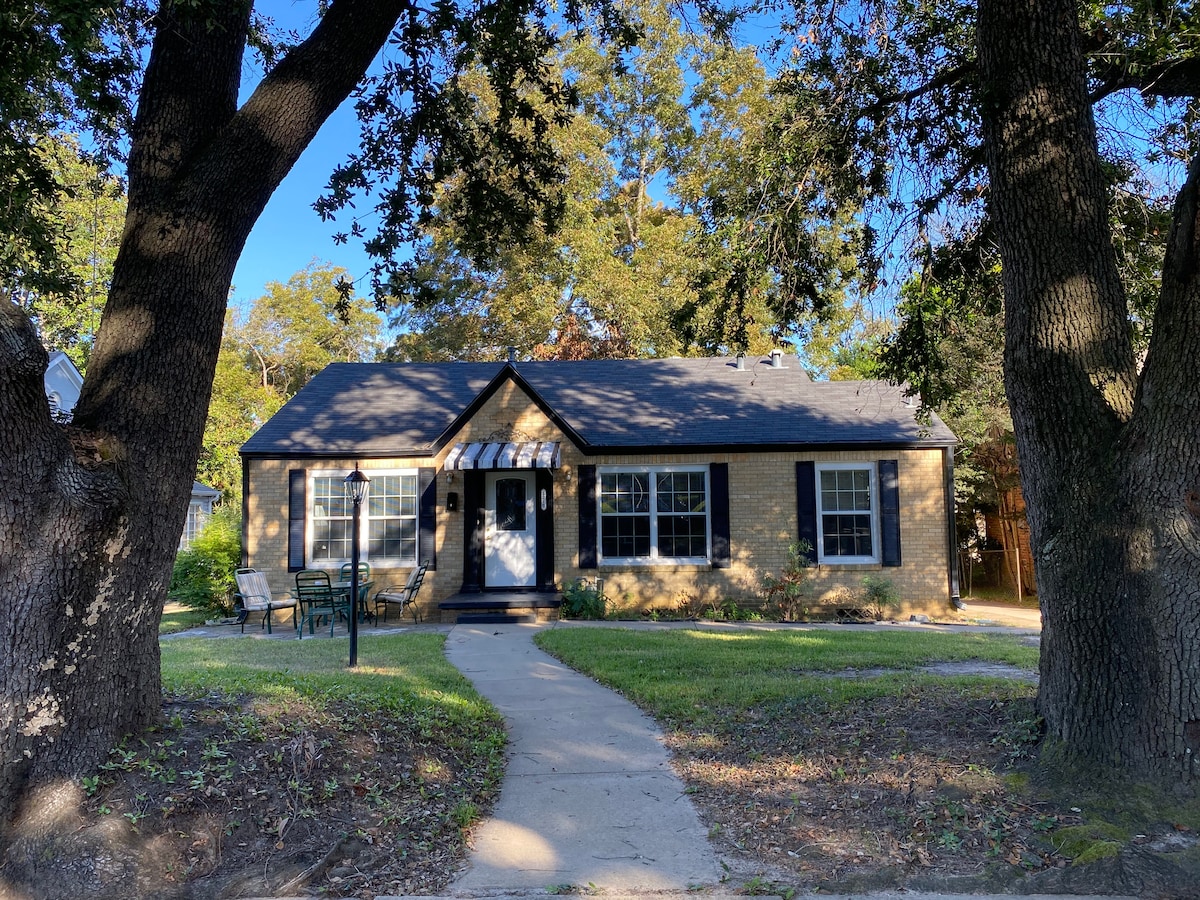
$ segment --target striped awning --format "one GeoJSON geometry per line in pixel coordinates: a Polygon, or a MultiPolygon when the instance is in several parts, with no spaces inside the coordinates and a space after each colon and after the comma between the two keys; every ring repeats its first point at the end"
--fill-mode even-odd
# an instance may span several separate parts
{"type": "Polygon", "coordinates": [[[445,471],[478,469],[559,468],[561,464],[561,454],[559,442],[484,442],[456,443],[447,457],[444,466],[445,471]]]}

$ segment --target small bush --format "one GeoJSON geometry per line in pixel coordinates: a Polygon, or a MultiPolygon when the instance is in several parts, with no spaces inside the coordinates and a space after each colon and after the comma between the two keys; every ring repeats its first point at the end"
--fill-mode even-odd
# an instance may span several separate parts
{"type": "Polygon", "coordinates": [[[216,509],[190,547],[178,554],[175,561],[169,593],[170,597],[188,607],[221,616],[233,615],[236,586],[234,574],[241,562],[240,512],[235,504],[227,504],[216,509]]]}
{"type": "Polygon", "coordinates": [[[806,541],[800,541],[790,545],[788,551],[788,560],[779,577],[764,575],[762,579],[763,590],[770,610],[778,615],[781,621],[789,622],[802,620],[808,613],[808,602],[811,592],[811,586],[808,582],[808,570],[812,566],[808,555],[813,547],[806,541]]]}
{"type": "Polygon", "coordinates": [[[590,584],[583,578],[579,578],[563,589],[563,602],[559,613],[564,617],[574,619],[603,619],[605,615],[606,600],[600,583],[590,584]]]}
{"type": "Polygon", "coordinates": [[[877,621],[884,619],[900,606],[900,594],[890,579],[868,575],[862,579],[862,605],[867,615],[877,621]]]}
{"type": "Polygon", "coordinates": [[[690,620],[697,620],[703,612],[705,605],[696,593],[685,590],[680,590],[677,595],[676,613],[678,617],[690,620]]]}

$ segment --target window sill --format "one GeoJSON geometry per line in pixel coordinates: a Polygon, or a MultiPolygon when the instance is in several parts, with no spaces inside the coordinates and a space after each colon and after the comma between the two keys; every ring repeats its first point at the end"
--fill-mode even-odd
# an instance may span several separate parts
{"type": "Polygon", "coordinates": [[[705,560],[672,561],[671,560],[618,560],[600,561],[599,566],[599,571],[617,571],[635,569],[652,569],[660,571],[666,570],[682,572],[706,571],[712,569],[712,562],[705,560]]]}
{"type": "Polygon", "coordinates": [[[866,561],[864,562],[838,562],[834,563],[826,562],[817,563],[817,570],[840,571],[861,571],[882,570],[883,567],[880,561],[866,561]]]}

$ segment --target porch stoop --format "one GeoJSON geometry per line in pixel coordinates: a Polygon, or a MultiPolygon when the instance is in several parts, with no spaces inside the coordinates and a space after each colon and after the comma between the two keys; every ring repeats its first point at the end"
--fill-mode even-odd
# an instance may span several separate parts
{"type": "Polygon", "coordinates": [[[528,592],[529,593],[506,592],[492,593],[457,594],[437,604],[442,622],[452,620],[459,624],[522,624],[556,620],[562,603],[561,594],[528,592]]]}

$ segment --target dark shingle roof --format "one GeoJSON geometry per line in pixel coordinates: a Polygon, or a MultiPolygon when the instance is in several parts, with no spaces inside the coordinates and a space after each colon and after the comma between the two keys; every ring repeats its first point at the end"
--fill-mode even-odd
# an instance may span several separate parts
{"type": "Polygon", "coordinates": [[[729,359],[686,359],[551,361],[506,363],[331,364],[277,413],[241,449],[253,456],[429,455],[453,436],[448,431],[502,373],[523,383],[584,450],[678,449],[745,446],[756,449],[815,446],[943,446],[955,444],[954,434],[936,417],[926,426],[917,421],[915,407],[904,401],[902,389],[882,382],[812,382],[794,358],[776,369],[765,359],[750,358],[742,371],[729,359]]]}

